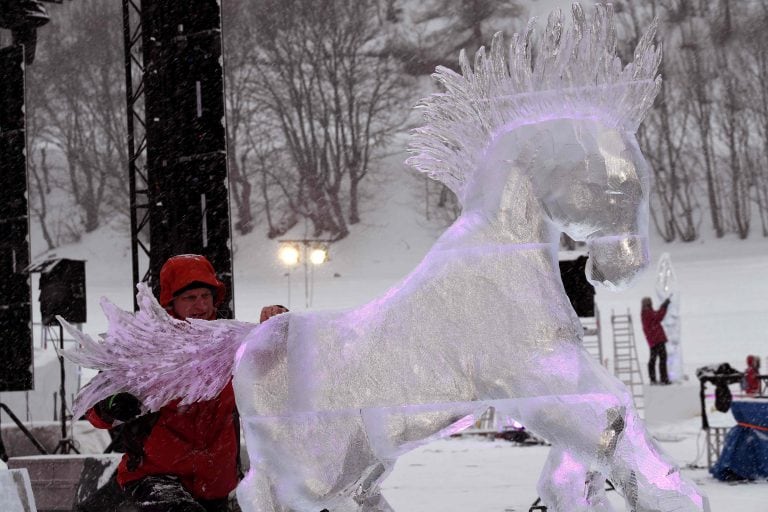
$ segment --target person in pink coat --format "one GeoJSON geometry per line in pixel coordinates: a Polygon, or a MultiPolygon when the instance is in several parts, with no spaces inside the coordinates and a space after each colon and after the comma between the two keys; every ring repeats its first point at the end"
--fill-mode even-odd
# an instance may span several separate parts
{"type": "Polygon", "coordinates": [[[648,364],[648,371],[651,383],[656,385],[656,360],[659,359],[659,371],[661,384],[670,384],[667,368],[667,359],[666,348],[667,336],[661,324],[667,312],[667,308],[670,302],[669,298],[665,299],[658,311],[653,309],[651,298],[645,296],[641,302],[641,317],[643,330],[648,344],[650,348],[650,356],[648,364]]]}

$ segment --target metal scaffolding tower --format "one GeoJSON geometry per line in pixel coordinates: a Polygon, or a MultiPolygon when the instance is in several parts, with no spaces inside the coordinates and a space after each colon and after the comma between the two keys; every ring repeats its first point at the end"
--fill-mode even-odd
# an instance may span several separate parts
{"type": "MultiPolygon", "coordinates": [[[[149,217],[148,201],[147,197],[148,183],[146,172],[146,151],[147,147],[146,126],[144,115],[144,67],[141,46],[142,39],[141,4],[139,0],[123,0],[123,20],[125,81],[127,105],[128,165],[132,251],[132,282],[134,286],[139,282],[149,278],[148,266],[142,276],[140,269],[140,255],[148,261],[150,254],[149,248],[142,239],[142,234],[146,234],[149,217]]],[[[134,297],[134,310],[139,308],[134,297]]]]}
{"type": "Polygon", "coordinates": [[[188,253],[202,254],[209,259],[229,291],[228,298],[219,309],[219,317],[231,318],[234,312],[232,270],[232,252],[224,111],[224,94],[220,5],[217,0],[123,0],[125,68],[128,121],[129,176],[133,269],[133,284],[147,280],[157,294],[159,271],[165,261],[173,255],[188,253]]]}

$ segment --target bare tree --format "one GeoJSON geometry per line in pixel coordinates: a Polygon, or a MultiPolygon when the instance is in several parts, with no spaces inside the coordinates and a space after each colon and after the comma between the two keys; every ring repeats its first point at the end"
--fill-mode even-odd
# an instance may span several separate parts
{"type": "Polygon", "coordinates": [[[704,170],[711,222],[717,238],[721,238],[725,232],[720,185],[716,175],[713,141],[713,117],[715,109],[715,85],[717,72],[713,61],[711,39],[708,35],[709,26],[698,19],[689,19],[683,28],[681,49],[683,56],[682,63],[686,73],[689,94],[685,95],[698,135],[698,144],[700,149],[701,163],[704,170]]]}
{"type": "Polygon", "coordinates": [[[494,33],[498,31],[510,32],[525,15],[525,11],[520,2],[512,0],[427,0],[420,2],[403,3],[398,10],[398,21],[404,22],[397,30],[396,36],[389,43],[389,49],[404,65],[404,70],[409,74],[418,76],[431,74],[437,65],[441,65],[450,67],[456,65],[459,52],[463,49],[472,55],[481,46],[489,43],[494,33]]]}
{"type": "Polygon", "coordinates": [[[47,199],[51,192],[50,179],[50,170],[47,161],[45,148],[41,148],[40,153],[40,159],[39,164],[36,158],[28,158],[28,170],[31,183],[34,200],[29,202],[29,210],[36,216],[40,226],[43,238],[45,240],[48,250],[55,248],[57,244],[51,234],[48,224],[48,201],[47,199]]]}
{"type": "Polygon", "coordinates": [[[257,180],[257,185],[260,195],[262,208],[268,227],[267,237],[274,238],[286,232],[299,222],[299,213],[301,209],[297,201],[299,197],[298,190],[298,184],[293,180],[285,178],[283,170],[291,167],[291,159],[282,146],[277,144],[272,134],[280,132],[279,126],[271,126],[269,117],[261,116],[261,122],[253,123],[247,126],[245,142],[245,154],[249,154],[249,161],[257,180]]]}
{"type": "MultiPolygon", "coordinates": [[[[388,51],[401,62],[406,73],[417,76],[428,75],[434,72],[436,66],[457,67],[459,52],[463,49],[471,54],[490,42],[495,32],[502,31],[508,35],[522,28],[526,12],[521,2],[512,0],[426,0],[422,2],[389,1],[399,6],[394,9],[397,13],[396,21],[400,22],[388,44],[388,51]]],[[[441,183],[424,187],[425,212],[432,211],[443,220],[449,223],[456,219],[460,211],[460,206],[452,191],[441,183]]]]}
{"type": "Polygon", "coordinates": [[[739,62],[740,74],[744,81],[745,94],[748,99],[747,106],[751,119],[750,126],[754,127],[754,143],[750,144],[750,149],[745,160],[751,170],[751,181],[754,188],[754,199],[760,219],[763,236],[768,236],[768,85],[768,53],[764,50],[768,45],[768,35],[764,29],[768,21],[768,1],[763,0],[743,25],[744,36],[740,42],[739,49],[734,56],[739,62]]]}
{"type": "Polygon", "coordinates": [[[398,64],[386,51],[386,2],[375,0],[326,0],[320,1],[298,0],[281,1],[268,0],[252,4],[249,11],[252,37],[257,49],[250,82],[250,100],[255,110],[273,118],[280,131],[272,134],[275,144],[283,148],[290,160],[278,159],[274,164],[283,166],[263,178],[269,192],[274,186],[292,197],[284,202],[296,216],[310,219],[315,237],[325,233],[338,239],[348,234],[348,224],[359,222],[359,187],[370,171],[375,152],[387,141],[404,119],[404,94],[407,89],[398,64]]]}
{"type": "Polygon", "coordinates": [[[655,105],[639,132],[639,140],[655,174],[651,200],[651,215],[657,230],[666,242],[679,238],[685,241],[693,241],[699,236],[700,210],[697,194],[697,180],[692,168],[691,153],[688,149],[691,124],[690,105],[686,99],[686,74],[675,71],[683,66],[686,56],[668,49],[680,47],[680,25],[690,13],[690,2],[681,0],[670,2],[653,1],[640,5],[629,2],[617,4],[617,11],[626,21],[620,50],[625,54],[632,52],[642,34],[642,29],[654,16],[664,17],[668,24],[662,42],[666,51],[660,72],[663,78],[662,88],[655,105]]]}
{"type": "Polygon", "coordinates": [[[712,2],[701,0],[655,0],[642,3],[618,2],[614,5],[627,25],[625,40],[632,44],[638,27],[656,15],[664,22],[663,40],[666,55],[663,69],[664,89],[641,134],[642,144],[654,168],[655,179],[653,218],[661,235],[670,241],[678,236],[683,240],[693,240],[698,236],[699,208],[697,196],[705,197],[713,229],[718,238],[731,231],[746,239],[749,233],[753,206],[757,205],[765,234],[768,223],[768,214],[764,214],[763,205],[768,204],[768,190],[765,186],[765,165],[768,161],[767,125],[761,112],[767,111],[768,99],[765,86],[768,70],[764,55],[765,39],[763,28],[768,17],[768,3],[764,0],[736,4],[731,0],[712,2]]]}
{"type": "Polygon", "coordinates": [[[249,18],[239,15],[246,6],[244,0],[232,0],[222,4],[222,10],[225,95],[227,122],[227,148],[230,183],[232,188],[230,196],[234,203],[235,220],[234,228],[242,234],[250,233],[254,228],[253,200],[252,196],[253,190],[252,180],[255,174],[250,162],[251,150],[246,143],[247,133],[255,115],[254,107],[250,97],[250,85],[253,80],[254,67],[249,64],[255,59],[255,51],[252,39],[252,29],[249,18]]]}
{"type": "Polygon", "coordinates": [[[64,156],[64,167],[51,163],[51,172],[58,174],[54,183],[65,188],[82,212],[82,230],[89,232],[97,228],[106,216],[127,212],[127,188],[124,172],[127,157],[125,129],[121,30],[119,6],[95,0],[83,0],[57,12],[56,22],[41,30],[37,59],[30,69],[28,82],[34,82],[36,96],[31,103],[39,128],[33,145],[45,144],[64,156]]]}
{"type": "Polygon", "coordinates": [[[28,203],[30,212],[36,219],[40,227],[43,238],[47,246],[47,250],[53,249],[58,245],[51,233],[51,220],[48,215],[50,211],[49,206],[49,198],[52,192],[52,180],[50,166],[48,162],[46,149],[42,141],[41,117],[37,103],[44,93],[44,88],[41,83],[28,77],[25,94],[26,98],[25,105],[26,114],[27,158],[28,183],[30,190],[28,203]]]}
{"type": "Polygon", "coordinates": [[[731,218],[736,231],[741,239],[748,237],[750,226],[749,180],[743,167],[742,155],[748,144],[748,130],[745,124],[745,100],[741,85],[728,63],[731,52],[727,48],[721,47],[717,51],[717,62],[722,72],[721,76],[722,94],[723,99],[718,118],[720,128],[719,132],[726,154],[720,159],[726,170],[722,174],[729,177],[730,202],[729,202],[731,218]]]}

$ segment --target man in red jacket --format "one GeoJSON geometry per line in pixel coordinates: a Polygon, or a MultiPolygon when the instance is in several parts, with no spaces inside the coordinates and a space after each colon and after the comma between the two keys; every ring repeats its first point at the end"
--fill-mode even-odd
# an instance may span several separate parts
{"type": "Polygon", "coordinates": [[[661,384],[670,384],[667,369],[667,357],[665,345],[667,341],[666,334],[661,323],[665,317],[670,300],[669,297],[664,301],[658,311],[655,311],[652,306],[652,300],[648,297],[644,297],[641,302],[641,317],[643,329],[647,342],[650,348],[650,358],[648,364],[648,370],[651,384],[657,384],[655,368],[657,357],[659,360],[659,365],[661,384]]]}
{"type": "MultiPolygon", "coordinates": [[[[98,403],[85,416],[98,428],[111,428],[123,421],[123,445],[126,451],[117,469],[117,483],[131,499],[133,507],[140,512],[222,512],[228,509],[228,496],[238,483],[239,421],[235,405],[234,391],[230,382],[215,399],[179,407],[177,399],[154,413],[139,416],[141,404],[137,398],[127,393],[120,393],[98,403]]],[[[205,257],[197,255],[180,255],[168,259],[160,271],[160,303],[173,317],[185,320],[189,318],[215,320],[218,306],[225,300],[226,289],[205,257]]],[[[283,306],[267,306],[261,311],[261,321],[287,311],[283,306]]]]}

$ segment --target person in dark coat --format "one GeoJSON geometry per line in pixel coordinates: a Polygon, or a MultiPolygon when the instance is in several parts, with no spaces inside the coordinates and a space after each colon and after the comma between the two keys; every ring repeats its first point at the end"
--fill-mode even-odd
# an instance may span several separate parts
{"type": "MultiPolygon", "coordinates": [[[[98,403],[85,415],[95,427],[110,429],[122,423],[123,446],[125,453],[117,469],[117,482],[137,512],[222,512],[228,510],[228,497],[239,481],[238,457],[240,427],[231,380],[217,397],[212,400],[181,406],[178,399],[164,406],[157,412],[141,415],[141,402],[129,393],[116,394],[98,403]]],[[[168,259],[160,271],[160,304],[175,318],[185,320],[189,318],[215,320],[218,306],[226,297],[226,286],[218,279],[210,262],[201,255],[179,255],[168,259]]],[[[267,306],[261,311],[261,321],[288,310],[281,306],[267,306]]]]}
{"type": "Polygon", "coordinates": [[[641,302],[641,315],[642,325],[645,337],[650,349],[650,356],[648,364],[648,371],[651,384],[656,384],[656,360],[659,359],[659,367],[660,379],[662,384],[670,384],[667,367],[667,357],[666,348],[667,336],[661,324],[666,314],[670,299],[668,298],[663,302],[658,310],[653,309],[651,298],[645,296],[641,302]]]}

